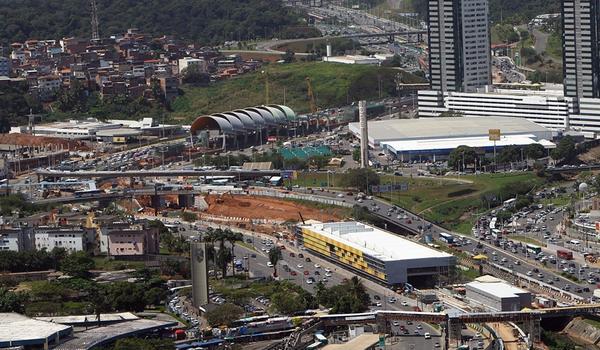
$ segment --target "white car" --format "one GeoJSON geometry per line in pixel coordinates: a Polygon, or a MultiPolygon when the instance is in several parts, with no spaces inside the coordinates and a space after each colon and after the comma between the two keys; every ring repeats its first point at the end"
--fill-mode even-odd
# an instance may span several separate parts
{"type": "Polygon", "coordinates": [[[331,270],[327,268],[326,268],[323,270],[327,273],[331,273],[331,270]]]}
{"type": "Polygon", "coordinates": [[[299,268],[303,268],[303,265],[302,264],[298,264],[297,267],[299,268]]]}
{"type": "Polygon", "coordinates": [[[267,266],[269,267],[273,267],[274,266],[271,262],[267,262],[267,266]]]}
{"type": "Polygon", "coordinates": [[[402,301],[401,305],[402,303],[402,306],[408,306],[408,303],[406,301],[402,301]]]}
{"type": "Polygon", "coordinates": [[[313,280],[309,279],[307,279],[306,282],[308,284],[312,284],[313,282],[313,280]]]}
{"type": "Polygon", "coordinates": [[[317,270],[318,269],[322,267],[318,264],[314,264],[314,266],[317,270]]]}

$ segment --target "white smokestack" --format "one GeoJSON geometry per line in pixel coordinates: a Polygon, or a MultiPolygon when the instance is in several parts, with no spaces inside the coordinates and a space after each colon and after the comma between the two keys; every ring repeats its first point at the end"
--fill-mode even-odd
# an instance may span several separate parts
{"type": "Polygon", "coordinates": [[[359,119],[361,135],[361,168],[368,168],[369,164],[368,163],[368,131],[367,118],[366,101],[363,100],[359,102],[358,106],[359,110],[359,119]]]}

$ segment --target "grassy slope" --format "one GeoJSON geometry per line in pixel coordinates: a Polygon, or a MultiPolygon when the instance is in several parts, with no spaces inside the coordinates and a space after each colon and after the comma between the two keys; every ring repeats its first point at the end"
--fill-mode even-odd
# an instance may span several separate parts
{"type": "MultiPolygon", "coordinates": [[[[381,197],[386,200],[391,200],[396,204],[413,212],[422,213],[425,217],[446,227],[469,235],[477,213],[481,213],[484,208],[478,208],[480,197],[483,193],[496,191],[506,184],[525,181],[529,181],[539,184],[543,182],[532,173],[503,174],[499,173],[473,176],[464,176],[460,178],[463,182],[454,181],[450,178],[441,179],[401,177],[384,176],[380,183],[408,183],[408,191],[381,194],[381,197]]],[[[318,173],[301,174],[293,183],[301,186],[316,187],[326,186],[326,175],[318,173]]],[[[331,181],[331,185],[335,186],[340,183],[340,175],[336,175],[331,181]]]]}
{"type": "MultiPolygon", "coordinates": [[[[317,104],[321,108],[344,105],[360,98],[374,98],[378,96],[378,75],[382,80],[384,86],[382,90],[384,96],[394,92],[394,84],[393,80],[398,70],[388,68],[357,65],[350,65],[316,62],[309,63],[273,64],[263,68],[269,75],[270,103],[283,104],[285,89],[286,104],[298,112],[308,112],[309,106],[305,77],[311,78],[317,104]]],[[[183,87],[184,95],[178,98],[173,104],[174,111],[171,116],[177,119],[189,121],[199,115],[226,111],[265,103],[265,76],[260,71],[247,74],[231,79],[218,82],[206,88],[196,87],[183,87]]],[[[404,72],[403,79],[406,83],[417,82],[417,77],[404,72]]]]}
{"type": "Polygon", "coordinates": [[[397,192],[392,197],[395,203],[414,212],[421,213],[429,219],[451,229],[468,234],[476,218],[477,212],[481,213],[483,209],[478,207],[480,197],[483,193],[496,191],[506,184],[516,182],[527,181],[542,182],[531,173],[520,173],[518,174],[495,174],[472,176],[464,176],[460,179],[473,181],[470,183],[450,183],[435,179],[414,179],[409,182],[409,190],[405,192],[397,192]]]}

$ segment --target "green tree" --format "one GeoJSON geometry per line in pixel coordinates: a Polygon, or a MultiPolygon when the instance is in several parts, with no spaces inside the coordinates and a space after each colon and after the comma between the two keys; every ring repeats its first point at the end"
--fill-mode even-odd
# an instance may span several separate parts
{"type": "Polygon", "coordinates": [[[475,163],[478,157],[476,151],[472,148],[468,146],[463,145],[456,148],[450,152],[448,159],[448,166],[451,168],[464,171],[465,167],[475,163]]]}
{"type": "Polygon", "coordinates": [[[536,160],[545,156],[545,150],[543,146],[539,144],[535,143],[536,144],[531,144],[526,146],[525,149],[525,153],[527,157],[528,158],[536,160]]]}
{"type": "Polygon", "coordinates": [[[193,222],[197,220],[198,218],[197,214],[193,212],[187,211],[185,211],[181,213],[181,215],[182,219],[187,222],[193,222]]]}
{"type": "Polygon", "coordinates": [[[126,338],[117,340],[112,350],[164,350],[173,349],[175,346],[172,339],[154,339],[132,338],[126,338]]]}
{"type": "Polygon", "coordinates": [[[224,230],[224,235],[225,235],[228,242],[230,243],[231,247],[231,259],[232,269],[234,265],[235,253],[235,244],[238,242],[243,242],[243,235],[239,232],[234,232],[228,228],[224,230]]]}
{"type": "Polygon", "coordinates": [[[199,86],[205,86],[209,85],[210,81],[210,75],[207,73],[202,71],[199,65],[190,65],[181,72],[182,78],[183,83],[188,84],[199,86]]]}
{"type": "Polygon", "coordinates": [[[275,246],[269,250],[268,255],[270,263],[273,264],[273,276],[277,278],[277,263],[283,258],[281,250],[278,246],[275,246]]]}
{"type": "Polygon", "coordinates": [[[281,313],[285,315],[292,315],[300,311],[306,310],[307,306],[305,301],[300,295],[286,291],[274,293],[271,297],[271,301],[273,306],[281,313]]]}
{"type": "Polygon", "coordinates": [[[76,79],[72,79],[70,87],[61,89],[58,94],[56,104],[59,110],[64,112],[69,111],[79,113],[88,111],[88,93],[84,86],[76,79]]]}
{"type": "Polygon", "coordinates": [[[361,157],[361,153],[360,148],[354,148],[353,152],[352,153],[352,159],[357,162],[360,162],[361,157]]]}
{"type": "Polygon", "coordinates": [[[98,323],[99,327],[101,323],[101,314],[112,311],[112,306],[110,297],[109,297],[107,288],[96,284],[88,289],[89,296],[89,300],[94,314],[98,323]]]}
{"type": "Polygon", "coordinates": [[[380,185],[380,178],[378,174],[373,170],[369,169],[357,168],[359,169],[350,169],[345,173],[342,176],[341,180],[342,186],[347,187],[356,188],[361,191],[367,192],[370,187],[376,185],[380,185]]]}
{"type": "Polygon", "coordinates": [[[120,282],[111,283],[108,287],[108,299],[111,303],[113,309],[117,311],[131,311],[140,312],[144,310],[146,305],[145,293],[144,286],[140,284],[120,281],[120,282]]]}
{"type": "Polygon", "coordinates": [[[521,149],[518,147],[513,145],[510,145],[503,147],[498,157],[498,163],[503,164],[507,164],[513,162],[519,161],[521,157],[521,149]]]}
{"type": "Polygon", "coordinates": [[[227,268],[233,257],[232,253],[231,255],[231,250],[224,247],[222,247],[217,251],[216,256],[216,265],[220,268],[222,273],[222,277],[225,278],[227,275],[227,268]]]}
{"type": "Polygon", "coordinates": [[[575,158],[576,154],[575,143],[574,139],[570,136],[564,136],[560,141],[556,148],[551,151],[551,155],[553,159],[557,160],[561,160],[565,162],[570,162],[575,158]]]}
{"type": "Polygon", "coordinates": [[[60,265],[60,270],[70,276],[75,277],[79,277],[86,278],[90,276],[90,272],[95,266],[95,262],[86,252],[80,251],[78,252],[74,252],[66,256],[63,260],[60,265]]]}
{"type": "Polygon", "coordinates": [[[145,304],[147,305],[160,306],[166,298],[167,294],[164,288],[155,287],[145,291],[144,296],[145,304]]]}
{"type": "Polygon", "coordinates": [[[230,325],[234,321],[240,318],[243,314],[243,309],[239,306],[229,303],[225,303],[218,306],[214,309],[206,313],[206,317],[209,324],[214,327],[218,327],[222,325],[230,325]]]}
{"type": "Polygon", "coordinates": [[[291,49],[287,49],[283,55],[282,54],[281,59],[286,63],[291,63],[293,62],[295,58],[295,54],[291,49]]]}
{"type": "Polygon", "coordinates": [[[24,313],[25,309],[25,303],[29,300],[29,296],[27,293],[19,292],[14,292],[10,291],[6,288],[0,287],[0,312],[9,312],[24,313]]]}

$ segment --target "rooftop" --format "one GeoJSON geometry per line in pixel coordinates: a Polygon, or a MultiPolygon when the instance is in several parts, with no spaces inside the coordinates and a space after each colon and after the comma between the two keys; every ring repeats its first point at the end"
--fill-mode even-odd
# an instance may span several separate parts
{"type": "Polygon", "coordinates": [[[384,230],[358,222],[351,221],[350,222],[316,223],[301,226],[324,236],[347,245],[351,247],[383,261],[411,260],[415,259],[438,258],[451,258],[452,255],[432,249],[428,247],[406,239],[384,230]]]}
{"type": "Polygon", "coordinates": [[[70,331],[72,327],[39,320],[31,319],[26,316],[15,313],[0,313],[0,347],[3,347],[5,343],[12,343],[13,345],[28,344],[32,344],[37,341],[43,342],[46,338],[50,338],[57,333],[70,331]]]}
{"type": "Polygon", "coordinates": [[[462,145],[477,148],[490,148],[496,146],[500,147],[512,145],[520,146],[524,146],[532,144],[540,144],[546,148],[556,148],[555,144],[546,140],[537,141],[535,135],[529,134],[515,135],[502,136],[500,140],[496,141],[490,141],[488,136],[448,138],[420,139],[381,142],[382,145],[395,152],[427,151],[444,150],[452,150],[462,145]]]}
{"type": "MultiPolygon", "coordinates": [[[[550,131],[544,127],[522,118],[500,117],[437,117],[435,118],[403,119],[394,119],[378,121],[368,121],[368,129],[369,139],[376,140],[377,143],[385,141],[423,139],[448,138],[450,134],[453,137],[465,137],[488,136],[489,129],[500,129],[502,135],[517,134],[548,133],[547,139],[551,137],[550,131]]],[[[360,133],[360,127],[358,123],[350,123],[350,130],[359,136],[360,133]]]]}
{"type": "Polygon", "coordinates": [[[502,280],[496,279],[498,280],[482,281],[477,280],[466,284],[466,286],[482,291],[485,293],[496,296],[501,298],[505,298],[516,297],[521,294],[528,294],[529,292],[522,289],[516,287],[502,280]]]}

